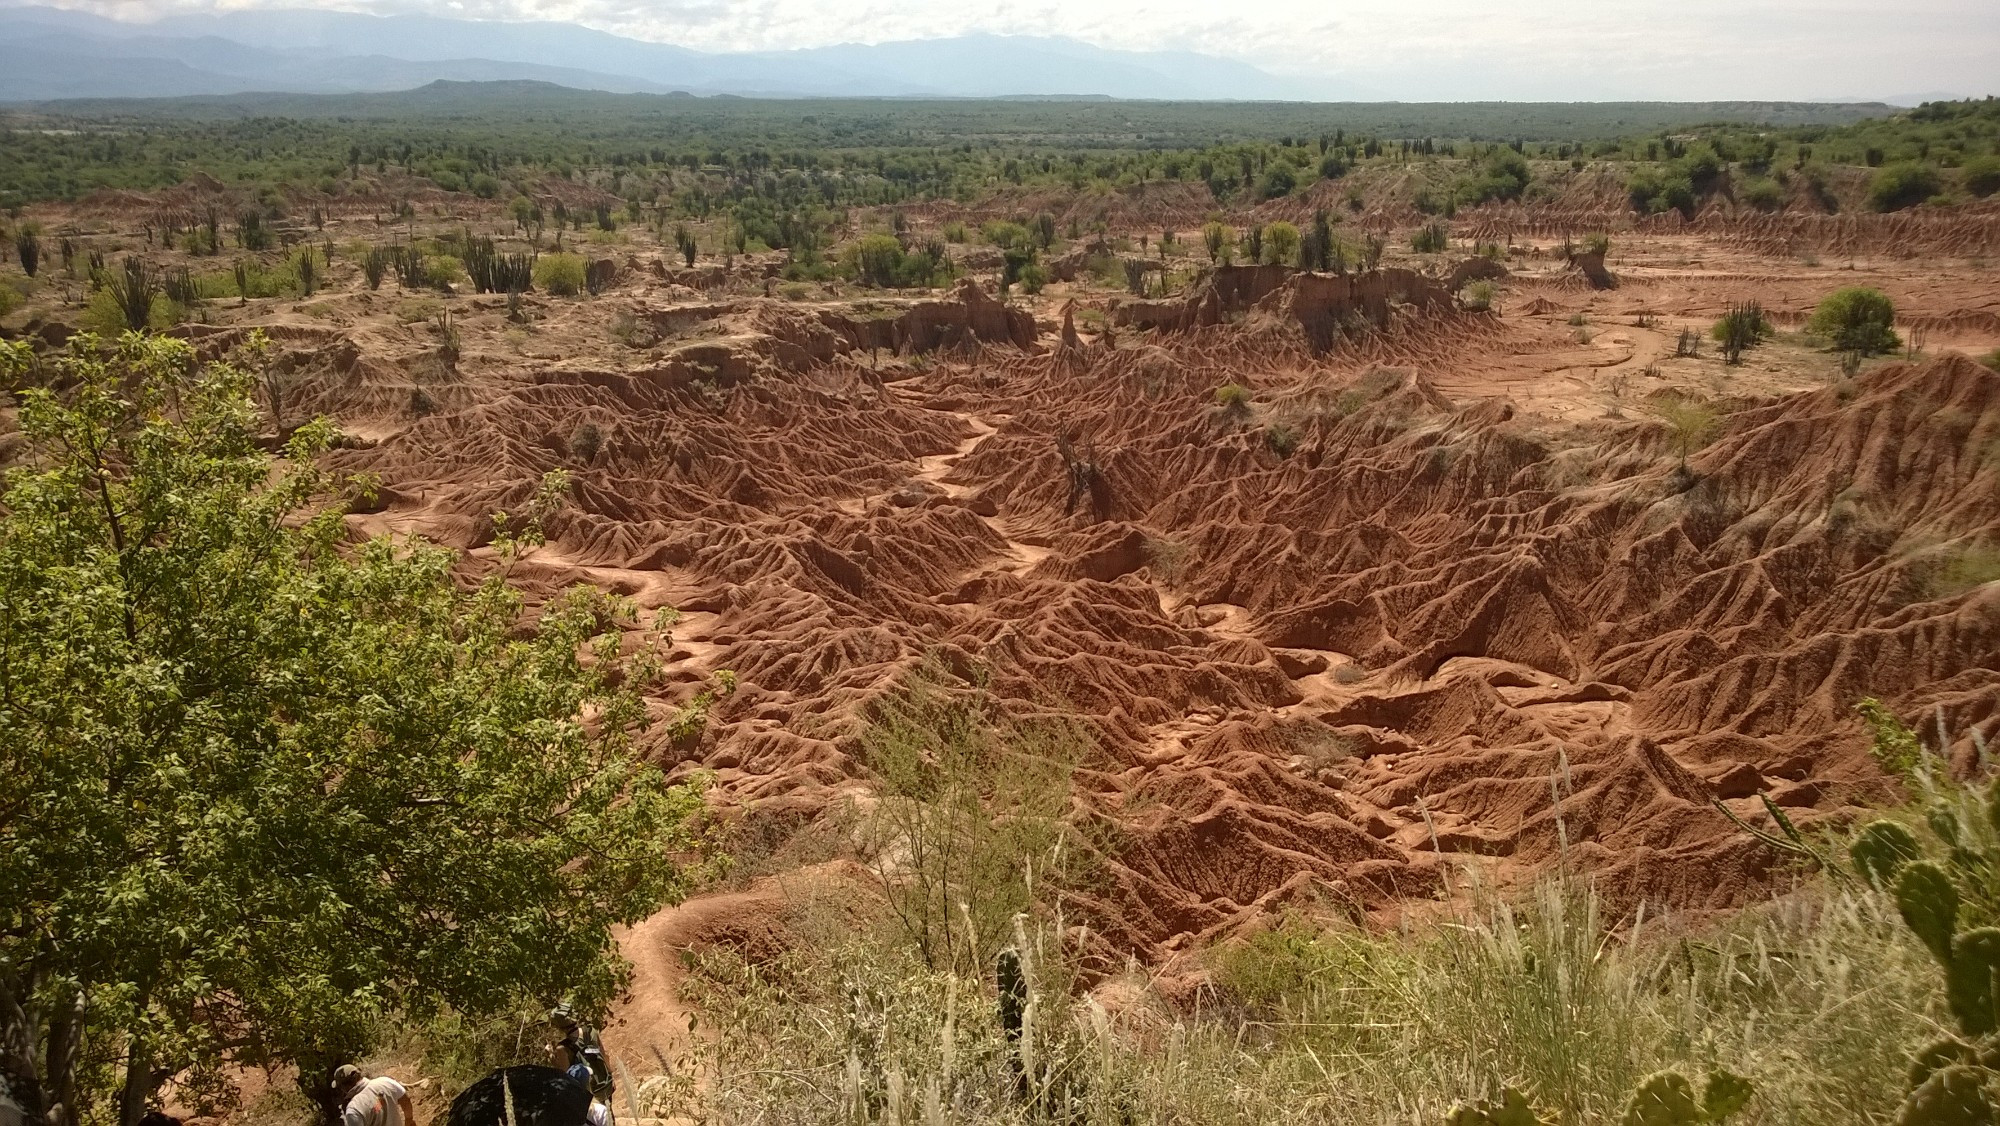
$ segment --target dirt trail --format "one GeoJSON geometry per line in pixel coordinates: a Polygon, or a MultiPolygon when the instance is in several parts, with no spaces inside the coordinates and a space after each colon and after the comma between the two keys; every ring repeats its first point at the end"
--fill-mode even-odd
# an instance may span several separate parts
{"type": "MultiPolygon", "coordinates": [[[[2000,536],[2000,461],[1967,454],[2000,446],[2000,375],[1960,358],[1877,363],[1844,381],[1834,359],[1783,333],[1735,365],[1670,354],[1675,337],[1750,295],[1788,317],[1849,272],[1755,268],[1721,250],[1682,277],[1616,259],[1619,289],[1592,292],[1546,260],[1515,263],[1500,316],[1399,311],[1395,324],[1315,353],[1296,326],[1261,315],[1174,333],[1132,329],[1060,354],[993,342],[870,370],[804,349],[829,339],[821,313],[745,296],[697,366],[655,357],[549,366],[459,387],[461,398],[339,459],[389,486],[389,511],[353,518],[357,533],[415,529],[470,545],[486,513],[516,507],[552,469],[575,477],[548,544],[518,564],[536,592],[583,580],[682,611],[657,709],[674,707],[719,667],[741,678],[698,745],[645,745],[675,771],[711,771],[717,805],[768,840],[786,841],[868,786],[853,740],[868,703],[925,658],[1023,711],[1062,707],[1097,734],[1078,798],[1118,816],[1121,842],[1089,921],[1093,958],[1160,960],[1276,910],[1340,901],[1384,919],[1481,869],[1502,887],[1568,857],[1613,901],[1701,909],[1743,903],[1783,878],[1773,856],[1712,806],[1763,819],[1762,793],[1805,824],[1844,818],[1894,792],[1875,767],[1851,703],[1874,694],[1909,715],[1943,711],[1959,758],[2000,720],[2000,584],[1957,581],[2000,536]],[[1683,474],[1648,403],[1667,389],[1715,404],[1718,430],[1683,474]],[[1057,434],[1092,450],[1093,494],[1074,504],[1057,434]],[[602,437],[587,460],[568,449],[586,419],[602,437]],[[1218,387],[1247,388],[1241,410],[1218,407],[1218,387]]],[[[1879,274],[1955,313],[1936,331],[1986,332],[1972,285],[1879,274]]]]}

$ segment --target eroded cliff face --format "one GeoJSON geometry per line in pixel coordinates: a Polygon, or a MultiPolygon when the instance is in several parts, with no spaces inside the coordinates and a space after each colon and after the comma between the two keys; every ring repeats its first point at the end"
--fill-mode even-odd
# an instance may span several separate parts
{"type": "Polygon", "coordinates": [[[1390,354],[1447,357],[1502,330],[1454,307],[1448,284],[1402,269],[1341,277],[1262,268],[1228,273],[1179,304],[1187,324],[1110,344],[1050,331],[973,287],[874,318],[747,299],[712,317],[729,330],[621,371],[543,370],[339,456],[384,480],[385,511],[354,516],[357,532],[411,527],[476,550],[491,532],[485,514],[519,503],[551,468],[575,473],[569,504],[517,574],[538,591],[589,580],[682,612],[663,709],[722,667],[743,684],[699,745],[652,747],[678,769],[713,770],[722,803],[791,826],[870,785],[855,742],[866,704],[919,662],[986,687],[1013,709],[1077,715],[1095,739],[1075,793],[1118,828],[1103,882],[1082,907],[1103,949],[1153,956],[1303,896],[1344,897],[1361,909],[1436,893],[1455,862],[1475,863],[1505,882],[1567,862],[1619,899],[1720,908],[1768,887],[1774,858],[1712,804],[1764,819],[1760,791],[1807,823],[1893,796],[1850,705],[1877,694],[1908,715],[1939,716],[1961,764],[2000,700],[2000,587],[1963,584],[1956,568],[2000,533],[2000,374],[1959,357],[1887,366],[1840,386],[1721,405],[1718,437],[1681,464],[1657,421],[1558,426],[1494,398],[1454,397],[1416,367],[1311,368],[1311,325],[1324,320],[1390,354]],[[1072,470],[1082,456],[1101,495],[1075,504],[1072,470]],[[1251,402],[1218,405],[1215,387],[1246,383],[1251,402]],[[602,436],[586,459],[572,447],[585,422],[602,436]],[[917,365],[871,358],[874,351],[925,356],[917,365]]]}

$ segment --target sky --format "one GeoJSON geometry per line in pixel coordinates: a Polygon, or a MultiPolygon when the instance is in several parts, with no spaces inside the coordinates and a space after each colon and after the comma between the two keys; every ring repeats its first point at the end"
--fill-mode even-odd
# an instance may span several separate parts
{"type": "Polygon", "coordinates": [[[2000,0],[1404,0],[1364,3],[1324,0],[982,0],[971,4],[929,0],[320,0],[56,0],[123,19],[251,6],[334,7],[360,11],[575,22],[615,33],[709,50],[763,50],[947,36],[971,32],[1067,36],[1109,48],[1190,50],[1233,58],[1343,94],[1415,100],[1640,98],[1670,100],[1885,98],[1899,96],[2000,94],[2000,0]]]}

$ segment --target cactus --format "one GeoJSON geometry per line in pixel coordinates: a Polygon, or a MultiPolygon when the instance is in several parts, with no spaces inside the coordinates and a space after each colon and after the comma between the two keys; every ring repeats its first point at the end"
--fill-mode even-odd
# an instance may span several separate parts
{"type": "Polygon", "coordinates": [[[1948,875],[1939,865],[1929,861],[1916,861],[1905,866],[1896,880],[1894,892],[1898,908],[1905,922],[1940,962],[1949,965],[1952,959],[1953,940],[1960,894],[1948,875]]]}
{"type": "Polygon", "coordinates": [[[998,1015],[1005,1038],[1010,1068],[1014,1073],[1017,1091],[1024,1096],[1027,1090],[1027,1070],[1022,1048],[1028,999],[1028,989],[1023,965],[1019,952],[1009,947],[1001,951],[996,960],[996,983],[998,995],[998,1015]]]}
{"type": "Polygon", "coordinates": [[[1644,1079],[1632,1095],[1621,1120],[1622,1126],[1677,1126],[1703,1122],[1703,1113],[1689,1079],[1677,1072],[1669,1070],[1656,1073],[1644,1079]]]}
{"type": "Polygon", "coordinates": [[[1886,889],[1893,886],[1897,875],[1904,865],[1921,857],[1921,851],[1914,834],[1906,827],[1894,821],[1878,820],[1866,826],[1849,847],[1849,856],[1857,873],[1875,887],[1886,889]]]}
{"type": "Polygon", "coordinates": [[[1995,974],[2000,971],[2000,928],[1981,927],[1957,935],[1952,943],[1951,956],[1947,964],[1947,999],[1962,1031],[1967,1035],[1978,1036],[1993,1032],[2000,1023],[1996,1018],[1995,974]]]}
{"type": "Polygon", "coordinates": [[[132,332],[143,332],[149,326],[153,301],[160,291],[160,286],[143,261],[136,256],[127,256],[122,275],[107,274],[105,282],[121,312],[126,327],[132,332]]]}
{"type": "Polygon", "coordinates": [[[1717,1070],[1710,1075],[1698,1101],[1692,1082],[1675,1070],[1665,1070],[1646,1077],[1632,1095],[1621,1120],[1622,1126],[1693,1126],[1704,1123],[1721,1123],[1743,1108],[1754,1094],[1754,1087],[1748,1079],[1724,1070],[1717,1070]]]}
{"type": "Polygon", "coordinates": [[[1456,1105],[1446,1120],[1446,1126],[1542,1126],[1542,1121],[1529,1105],[1525,1095],[1513,1087],[1505,1087],[1496,1098],[1469,1104],[1463,1103],[1456,1105]]]}
{"type": "Polygon", "coordinates": [[[1897,1118],[1898,1126],[1990,1126],[1996,1119],[1996,1108],[1984,1086],[1991,1073],[1982,1068],[1955,1063],[1935,1071],[1908,1097],[1897,1118]]]}
{"type": "Polygon", "coordinates": [[[1938,837],[1950,846],[1957,846],[1961,843],[1959,822],[1955,813],[1945,803],[1939,803],[1932,806],[1926,813],[1927,824],[1938,837]]]}
{"type": "Polygon", "coordinates": [[[1951,1065],[1977,1063],[1977,1053],[1973,1046],[1956,1037],[1948,1037],[1934,1042],[1918,1052],[1909,1070],[1907,1084],[1913,1090],[1919,1088],[1935,1072],[1951,1065]]]}
{"type": "Polygon", "coordinates": [[[1707,1121],[1720,1123],[1743,1108],[1754,1094],[1754,1087],[1748,1079],[1725,1070],[1717,1070],[1710,1074],[1703,1093],[1703,1109],[1707,1121]]]}

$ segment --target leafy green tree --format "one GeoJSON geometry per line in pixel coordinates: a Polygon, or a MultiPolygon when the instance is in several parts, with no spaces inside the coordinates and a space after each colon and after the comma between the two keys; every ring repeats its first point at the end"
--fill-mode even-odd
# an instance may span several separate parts
{"type": "Polygon", "coordinates": [[[1865,287],[1846,287],[1823,299],[1806,325],[1807,332],[1826,338],[1834,349],[1866,356],[1894,351],[1901,343],[1892,328],[1895,314],[1893,303],[1881,290],[1865,287]]]}
{"type": "Polygon", "coordinates": [[[1273,161],[1266,169],[1259,183],[1258,188],[1260,198],[1267,200],[1280,198],[1290,194],[1297,187],[1297,171],[1291,164],[1280,161],[1273,161]]]}
{"type": "Polygon", "coordinates": [[[2000,156],[1990,155],[1968,159],[1961,168],[1962,182],[1967,192],[1978,198],[1985,198],[2000,191],[2000,156]]]}
{"type": "Polygon", "coordinates": [[[1942,184],[1936,168],[1913,160],[1891,164],[1880,168],[1871,179],[1869,190],[1869,200],[1871,208],[1883,212],[1899,210],[1924,202],[1941,191],[1942,184]]]}
{"type": "MultiPolygon", "coordinates": [[[[921,263],[910,263],[900,242],[894,235],[878,233],[866,236],[848,248],[842,260],[843,272],[864,285],[880,288],[894,287],[916,279],[910,276],[917,272],[908,267],[921,263]]],[[[929,285],[927,277],[920,284],[929,285]]]]}
{"type": "MultiPolygon", "coordinates": [[[[635,611],[601,592],[570,590],[531,615],[501,570],[466,590],[455,581],[456,556],[421,541],[349,543],[337,481],[320,462],[335,433],[324,420],[298,428],[278,461],[261,450],[251,362],[196,364],[187,343],[130,333],[112,345],[83,334],[24,391],[20,428],[28,443],[0,502],[0,881],[0,1060],[33,1118],[132,1124],[164,1081],[194,1082],[223,1065],[298,1064],[302,1085],[315,1090],[336,1058],[369,1050],[390,1016],[419,1020],[443,1009],[483,1015],[563,994],[593,1008],[615,993],[621,974],[610,929],[643,917],[684,890],[696,789],[670,786],[633,749],[657,645],[621,657],[620,637],[635,611]]],[[[495,516],[504,564],[565,482],[553,480],[515,517],[495,516]]],[[[0,343],[0,377],[22,386],[35,361],[24,345],[0,343]]]]}
{"type": "Polygon", "coordinates": [[[1756,178],[1745,183],[1738,197],[1741,201],[1759,211],[1770,212],[1782,209],[1785,199],[1783,188],[1774,180],[1767,178],[1756,178]]]}
{"type": "Polygon", "coordinates": [[[1287,222],[1277,221],[1264,227],[1264,237],[1269,259],[1276,264],[1294,264],[1301,240],[1297,227],[1287,222]]]}
{"type": "Polygon", "coordinates": [[[1485,160],[1478,174],[1461,183],[1457,190],[1457,198],[1463,205],[1470,206],[1494,200],[1509,201],[1519,199],[1532,179],[1532,174],[1526,158],[1520,153],[1506,147],[1496,147],[1485,160]]]}

